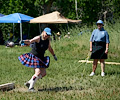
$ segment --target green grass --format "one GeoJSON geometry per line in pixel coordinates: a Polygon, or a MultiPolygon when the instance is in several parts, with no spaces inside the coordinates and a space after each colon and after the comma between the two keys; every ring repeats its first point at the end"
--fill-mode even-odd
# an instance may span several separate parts
{"type": "MultiPolygon", "coordinates": [[[[22,65],[18,60],[18,56],[31,50],[31,48],[27,47],[23,47],[5,48],[5,46],[0,46],[0,84],[8,83],[10,82],[14,82],[16,88],[13,90],[4,92],[0,92],[0,100],[119,100],[120,98],[120,66],[116,65],[106,65],[106,76],[101,78],[100,74],[101,70],[99,64],[94,77],[89,77],[89,75],[92,69],[92,64],[79,63],[78,61],[81,59],[85,59],[86,58],[88,53],[89,53],[89,39],[91,35],[91,32],[86,32],[82,34],[84,35],[79,35],[78,36],[79,31],[82,31],[90,29],[86,27],[82,28],[76,27],[71,29],[73,33],[75,29],[76,30],[80,30],[75,32],[76,33],[72,35],[70,39],[68,39],[62,38],[60,41],[52,42],[52,46],[59,61],[55,61],[52,56],[47,50],[46,55],[49,55],[51,59],[50,66],[47,70],[47,75],[42,79],[37,81],[35,85],[35,89],[40,91],[33,93],[31,93],[27,92],[27,88],[23,85],[26,81],[30,79],[34,72],[32,68],[28,68],[22,65]]],[[[105,28],[108,32],[110,36],[110,46],[109,55],[107,61],[109,61],[120,62],[120,44],[119,46],[120,41],[119,37],[120,37],[119,24],[115,24],[112,28],[112,26],[105,26],[105,28]]],[[[91,27],[90,30],[92,30],[91,27]]]]}

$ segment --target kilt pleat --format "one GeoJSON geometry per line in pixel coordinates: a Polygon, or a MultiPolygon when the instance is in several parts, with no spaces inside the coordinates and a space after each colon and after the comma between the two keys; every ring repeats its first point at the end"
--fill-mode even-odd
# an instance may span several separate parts
{"type": "Polygon", "coordinates": [[[50,61],[50,57],[48,56],[44,57],[44,58],[43,62],[42,60],[31,53],[25,53],[27,54],[20,55],[18,58],[20,62],[24,65],[28,67],[35,68],[48,68],[49,66],[50,61]]]}

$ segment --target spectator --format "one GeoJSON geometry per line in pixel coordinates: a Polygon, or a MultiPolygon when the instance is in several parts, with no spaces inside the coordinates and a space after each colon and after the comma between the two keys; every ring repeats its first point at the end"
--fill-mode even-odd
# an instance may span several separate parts
{"type": "Polygon", "coordinates": [[[98,29],[95,29],[92,33],[90,40],[90,52],[92,52],[91,55],[91,59],[95,59],[93,61],[93,67],[92,71],[90,75],[91,76],[95,75],[95,71],[97,67],[98,60],[100,60],[101,66],[101,76],[105,76],[105,59],[107,59],[107,57],[109,46],[110,41],[109,40],[109,36],[107,32],[108,31],[105,31],[103,27],[104,25],[102,20],[98,20],[97,23],[97,25],[98,29]]]}

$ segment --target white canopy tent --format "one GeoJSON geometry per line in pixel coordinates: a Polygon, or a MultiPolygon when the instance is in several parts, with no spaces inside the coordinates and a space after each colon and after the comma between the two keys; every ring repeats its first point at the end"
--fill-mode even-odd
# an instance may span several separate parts
{"type": "Polygon", "coordinates": [[[30,23],[78,23],[82,21],[83,20],[74,20],[66,18],[63,16],[57,11],[51,13],[49,13],[35,18],[30,20],[30,23]]]}
{"type": "Polygon", "coordinates": [[[58,23],[66,23],[68,28],[68,23],[79,23],[83,20],[74,20],[66,18],[63,16],[57,11],[54,12],[50,13],[49,13],[35,18],[30,20],[30,23],[39,23],[40,34],[41,32],[40,23],[47,23],[51,24],[58,23]]]}

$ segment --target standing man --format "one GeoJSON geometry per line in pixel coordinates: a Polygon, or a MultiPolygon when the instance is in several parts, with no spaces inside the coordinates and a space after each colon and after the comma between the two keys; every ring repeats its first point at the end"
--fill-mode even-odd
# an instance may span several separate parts
{"type": "Polygon", "coordinates": [[[107,57],[109,46],[110,41],[109,40],[109,36],[107,32],[108,31],[105,31],[103,27],[104,25],[102,20],[98,20],[97,23],[97,25],[98,29],[95,29],[92,33],[90,40],[90,52],[92,52],[91,55],[91,59],[93,59],[93,67],[92,71],[90,75],[91,76],[95,75],[95,71],[97,67],[98,60],[100,61],[101,67],[101,76],[105,76],[105,59],[107,59],[107,57]]]}

